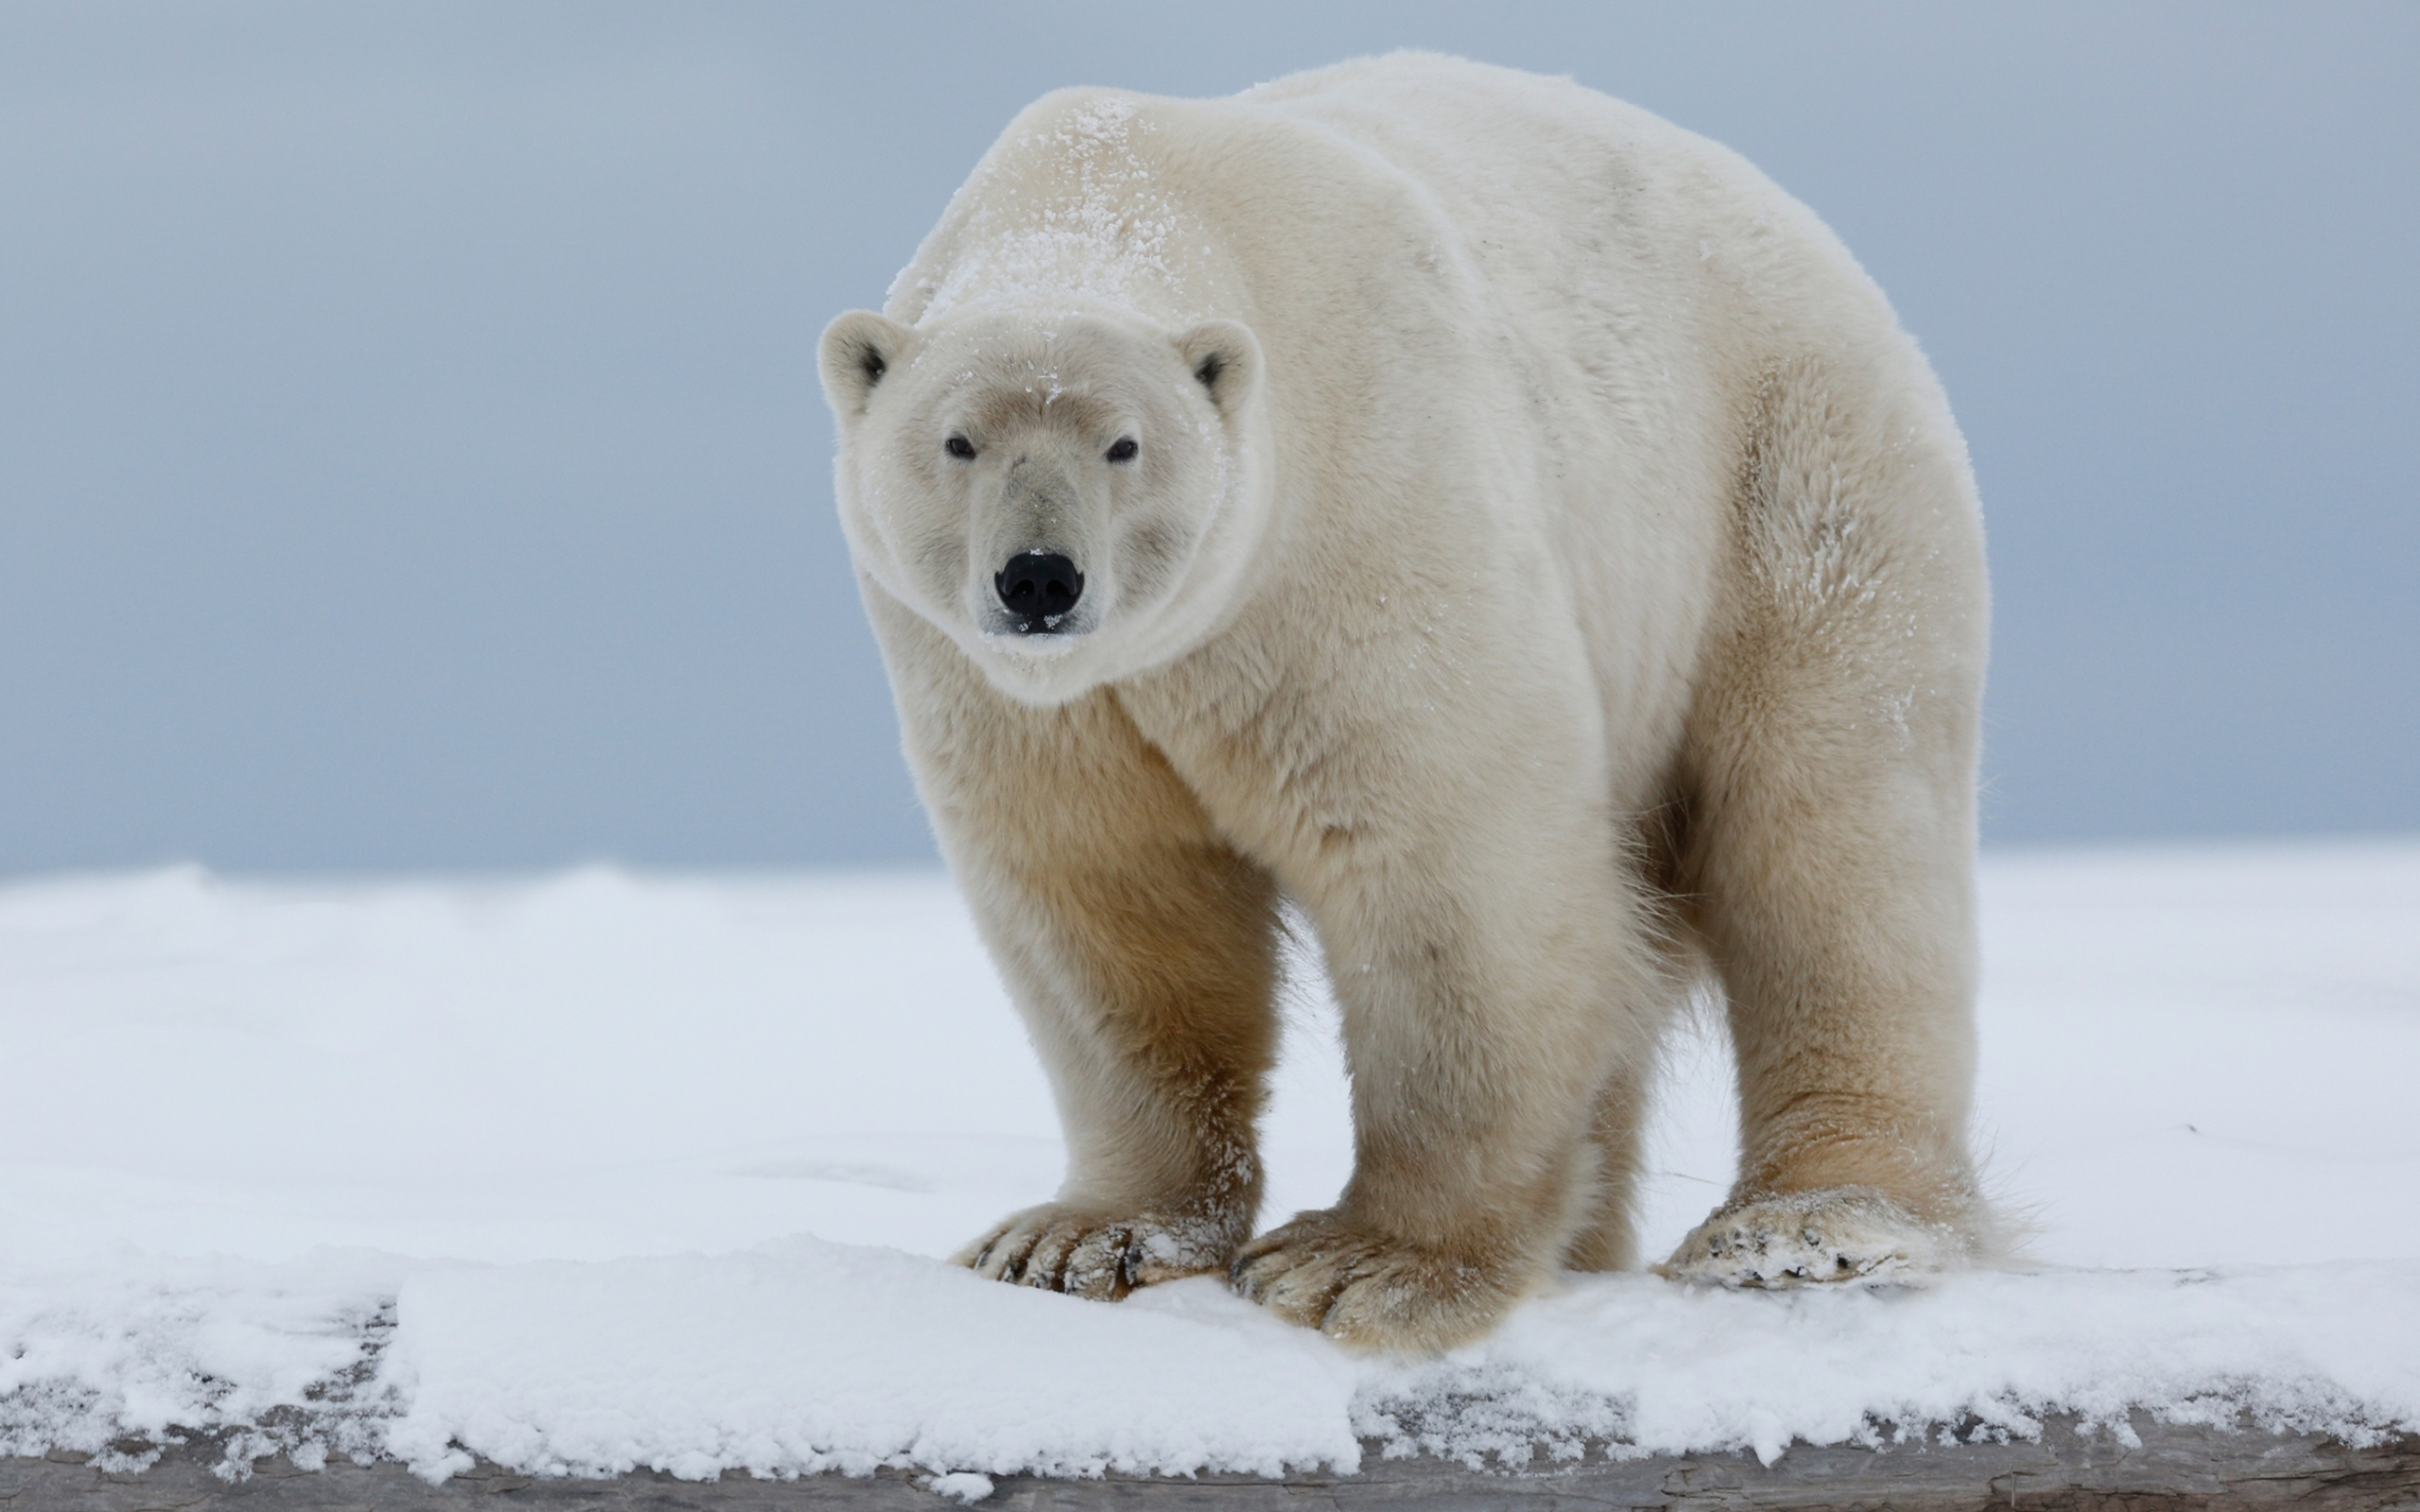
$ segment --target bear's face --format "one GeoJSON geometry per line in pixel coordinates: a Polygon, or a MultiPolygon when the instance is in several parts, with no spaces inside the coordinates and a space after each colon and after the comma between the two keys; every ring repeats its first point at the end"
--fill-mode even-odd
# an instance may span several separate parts
{"type": "Polygon", "coordinates": [[[1036,313],[975,310],[914,329],[865,311],[838,318],[821,338],[821,369],[841,432],[837,479],[842,522],[858,566],[882,589],[948,634],[1004,694],[1046,706],[1172,660],[1207,635],[1237,599],[1268,505],[1258,436],[1260,349],[1246,326],[1217,320],[1173,335],[1115,310],[1036,313]]]}

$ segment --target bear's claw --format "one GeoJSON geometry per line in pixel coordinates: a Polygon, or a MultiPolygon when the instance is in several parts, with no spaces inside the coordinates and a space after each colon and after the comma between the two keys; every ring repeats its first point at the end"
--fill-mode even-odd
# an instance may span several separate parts
{"type": "Polygon", "coordinates": [[[954,1256],[954,1263],[974,1270],[980,1277],[1099,1300],[1118,1300],[1139,1286],[1222,1269],[1236,1244],[1225,1227],[1201,1218],[1109,1214],[1059,1204],[1046,1204],[1012,1215],[954,1256]]]}
{"type": "Polygon", "coordinates": [[[1969,1246],[1953,1228],[1922,1222],[1892,1199],[1871,1189],[1842,1187],[1730,1203],[1701,1224],[1656,1271],[1671,1279],[1747,1288],[1773,1288],[1854,1281],[1900,1280],[1944,1268],[1966,1257],[1969,1246]]]}
{"type": "Polygon", "coordinates": [[[1236,1292],[1282,1317],[1356,1347],[1424,1352],[1452,1348],[1478,1336],[1495,1325],[1522,1290],[1507,1279],[1510,1268],[1439,1253],[1360,1228],[1333,1211],[1305,1212],[1239,1250],[1228,1270],[1236,1292]]]}

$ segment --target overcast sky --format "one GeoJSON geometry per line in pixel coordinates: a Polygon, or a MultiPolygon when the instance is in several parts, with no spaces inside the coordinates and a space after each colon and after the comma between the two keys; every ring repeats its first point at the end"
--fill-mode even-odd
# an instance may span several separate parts
{"type": "Polygon", "coordinates": [[[1934,358],[1972,444],[1990,525],[1997,619],[1987,738],[1986,835],[1995,842],[2420,829],[2420,6],[2161,5],[1207,5],[26,4],[0,5],[0,873],[194,860],[231,869],[832,863],[930,856],[833,515],[813,338],[837,310],[874,304],[959,180],[1018,106],[1067,83],[1209,94],[1352,55],[1413,44],[1576,77],[1740,149],[1840,230],[1934,358]]]}

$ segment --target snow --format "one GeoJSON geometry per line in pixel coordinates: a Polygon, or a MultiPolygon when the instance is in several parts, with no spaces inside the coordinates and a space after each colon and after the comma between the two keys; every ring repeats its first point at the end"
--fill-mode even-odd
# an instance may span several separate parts
{"type": "MultiPolygon", "coordinates": [[[[10,1057],[0,1118],[0,1452],[83,1450],[134,1467],[167,1435],[217,1431],[233,1475],[258,1455],[391,1454],[436,1477],[483,1456],[535,1472],[915,1469],[941,1498],[980,1500],[998,1474],[1354,1467],[1368,1451],[1510,1457],[1788,1446],[1950,1432],[2027,1435],[2048,1411],[2075,1412],[2122,1435],[2127,1413],[2364,1434],[2420,1426],[2420,842],[1999,854],[1986,862],[1980,1125],[2001,1194],[2038,1231],[2024,1263],[1923,1286],[1768,1295],[1685,1288],[1642,1275],[1568,1279],[1481,1346],[1426,1363],[1352,1357],[1198,1280],[1103,1306],[978,1281],[936,1258],[1056,1184],[1061,1154],[1046,1088],[952,889],[940,875],[633,876],[600,868],[523,882],[240,884],[187,869],[0,886],[0,1039],[10,1057]]],[[[1333,1196],[1351,1152],[1332,1014],[1315,986],[1289,1005],[1288,1058],[1267,1129],[1274,1216],[1333,1196]]],[[[1718,1197],[1732,1160],[1723,1047],[1699,1035],[1671,1057],[1646,1211],[1650,1249],[1668,1249],[1718,1197]]]]}
{"type": "Polygon", "coordinates": [[[734,1464],[763,1474],[834,1469],[863,1474],[900,1452],[919,1464],[991,1472],[1098,1473],[1106,1469],[1187,1470],[1205,1464],[1277,1475],[1289,1464],[1352,1461],[1357,1449],[1346,1414],[1354,1370],[1335,1349],[1212,1286],[1208,1297],[1148,1289],[1130,1309],[1002,1285],[895,1250],[796,1239],[740,1255],[562,1263],[416,1275],[403,1288],[393,1369],[415,1387],[389,1446],[417,1464],[443,1462],[453,1441],[497,1460],[547,1472],[614,1473],[646,1464],[703,1477],[734,1464]]]}

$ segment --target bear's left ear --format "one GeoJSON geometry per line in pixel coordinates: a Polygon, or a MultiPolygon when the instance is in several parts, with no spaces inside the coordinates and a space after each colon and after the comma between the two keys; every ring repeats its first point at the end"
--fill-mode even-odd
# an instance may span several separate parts
{"type": "Polygon", "coordinates": [[[1197,325],[1175,338],[1177,349],[1191,374],[1224,416],[1234,417],[1249,404],[1261,381],[1263,367],[1261,348],[1250,328],[1235,320],[1216,319],[1197,325]]]}
{"type": "Polygon", "coordinates": [[[837,417],[845,424],[863,415],[874,390],[915,340],[911,330],[876,313],[860,310],[841,314],[825,328],[820,342],[820,367],[826,396],[837,417]]]}

